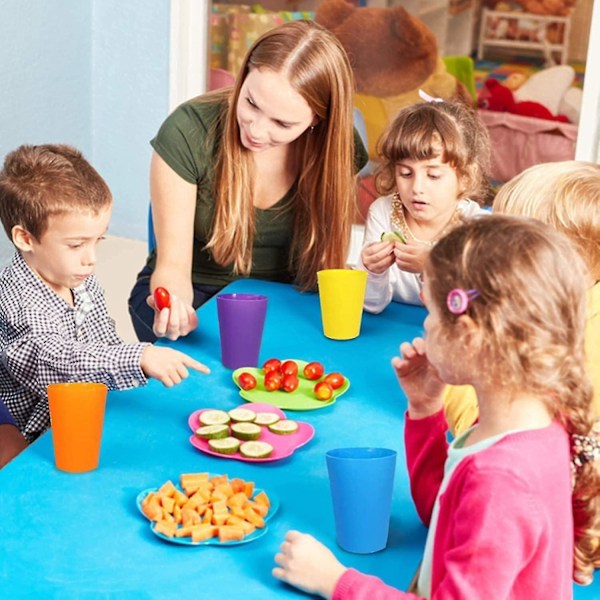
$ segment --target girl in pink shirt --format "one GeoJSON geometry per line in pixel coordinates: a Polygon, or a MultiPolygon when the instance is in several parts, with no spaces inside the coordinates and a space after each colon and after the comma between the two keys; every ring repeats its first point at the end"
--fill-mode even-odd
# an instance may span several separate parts
{"type": "Polygon", "coordinates": [[[423,300],[430,313],[424,322],[426,341],[419,338],[400,346],[401,356],[391,361],[408,399],[405,441],[412,496],[421,519],[430,527],[415,593],[401,592],[375,578],[344,567],[328,549],[309,535],[289,531],[275,560],[274,576],[305,591],[336,599],[384,599],[391,598],[561,600],[572,598],[572,580],[589,584],[600,555],[597,532],[600,521],[600,432],[594,422],[591,385],[585,371],[584,336],[586,313],[585,266],[567,239],[540,222],[516,217],[493,215],[478,218],[451,231],[432,250],[424,270],[423,300]],[[442,396],[445,383],[474,385],[479,403],[479,422],[448,446],[442,396]]]}

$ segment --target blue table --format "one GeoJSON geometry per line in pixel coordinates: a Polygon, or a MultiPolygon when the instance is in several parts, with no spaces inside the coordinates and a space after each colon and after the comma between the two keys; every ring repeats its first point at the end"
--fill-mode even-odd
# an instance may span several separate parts
{"type": "MultiPolygon", "coordinates": [[[[311,293],[300,294],[292,286],[243,279],[230,286],[227,291],[262,293],[270,297],[260,361],[275,357],[322,361],[328,371],[339,370],[351,379],[351,388],[336,403],[319,410],[289,413],[290,417],[310,422],[317,432],[312,441],[287,459],[257,465],[205,455],[189,444],[188,416],[197,409],[207,407],[229,409],[243,403],[228,371],[221,366],[215,299],[199,309],[200,329],[173,345],[206,363],[212,370],[210,377],[194,373],[184,383],[169,390],[154,381],[142,389],[110,393],[106,413],[100,467],[94,472],[75,475],[60,472],[54,468],[51,436],[48,432],[0,473],[0,595],[4,598],[24,597],[55,598],[235,598],[262,599],[305,596],[272,578],[273,559],[286,532],[292,528],[312,534],[334,550],[344,564],[381,577],[390,584],[405,590],[421,558],[426,531],[417,518],[409,493],[402,438],[405,401],[389,363],[400,342],[420,334],[424,310],[393,303],[381,316],[364,315],[360,338],[344,342],[328,340],[322,336],[318,297],[311,293]],[[150,531],[147,522],[138,512],[134,501],[139,491],[178,477],[183,471],[221,473],[252,480],[282,503],[265,536],[251,543],[229,548],[179,546],[160,541],[150,531]],[[369,556],[348,554],[337,548],[324,454],[333,447],[374,445],[395,448],[399,452],[388,549],[369,556]]],[[[590,588],[576,587],[576,599],[600,598],[600,581],[590,588]]]]}

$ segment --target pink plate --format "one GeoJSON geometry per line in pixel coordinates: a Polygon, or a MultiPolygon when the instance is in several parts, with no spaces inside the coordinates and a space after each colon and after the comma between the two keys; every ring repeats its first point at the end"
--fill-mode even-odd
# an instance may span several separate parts
{"type": "MultiPolygon", "coordinates": [[[[292,455],[295,450],[310,441],[314,435],[314,427],[308,423],[295,420],[298,424],[298,429],[295,433],[282,435],[273,433],[265,426],[262,427],[262,432],[259,439],[272,445],[274,449],[272,454],[265,458],[248,458],[243,456],[238,452],[228,455],[215,452],[210,448],[207,441],[194,434],[190,437],[190,443],[199,450],[208,454],[222,458],[226,458],[249,462],[266,462],[279,460],[292,455]]],[[[288,418],[282,410],[272,405],[259,403],[247,403],[237,407],[252,410],[256,412],[269,412],[277,414],[282,419],[288,418]]],[[[189,416],[188,423],[193,432],[202,426],[199,420],[199,415],[206,410],[211,410],[215,408],[204,408],[196,411],[189,416]]]]}

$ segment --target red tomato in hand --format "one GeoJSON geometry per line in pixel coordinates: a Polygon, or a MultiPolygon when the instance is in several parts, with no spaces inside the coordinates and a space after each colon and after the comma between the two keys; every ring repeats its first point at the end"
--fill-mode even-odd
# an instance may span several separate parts
{"type": "Polygon", "coordinates": [[[264,373],[268,373],[272,371],[276,371],[276,372],[280,371],[281,367],[281,362],[280,360],[275,358],[271,358],[264,363],[262,367],[264,372],[264,373]]]}
{"type": "Polygon", "coordinates": [[[315,395],[318,400],[322,401],[326,401],[330,399],[333,394],[333,390],[330,384],[324,381],[320,381],[315,385],[314,390],[315,395]]]}
{"type": "Polygon", "coordinates": [[[298,377],[294,374],[289,374],[283,376],[281,387],[285,392],[293,392],[297,389],[299,385],[299,381],[298,377]]]}
{"type": "Polygon", "coordinates": [[[309,362],[304,368],[303,372],[305,377],[310,380],[315,380],[319,379],[323,376],[324,372],[324,368],[322,364],[318,362],[309,362]]]}
{"type": "Polygon", "coordinates": [[[298,366],[296,362],[292,360],[285,360],[281,365],[281,371],[284,376],[288,375],[292,375],[296,376],[298,372],[298,366]]]}
{"type": "Polygon", "coordinates": [[[154,299],[156,307],[159,311],[165,308],[170,308],[170,295],[168,291],[163,287],[157,287],[154,291],[154,299]]]}
{"type": "Polygon", "coordinates": [[[242,372],[238,377],[238,382],[242,390],[250,390],[255,388],[257,384],[256,378],[250,373],[246,372],[242,372]]]}
{"type": "Polygon", "coordinates": [[[340,373],[336,372],[333,372],[325,376],[324,381],[328,383],[332,388],[334,390],[338,389],[344,384],[345,380],[344,376],[340,373]]]}
{"type": "Polygon", "coordinates": [[[280,372],[276,370],[272,370],[265,374],[264,382],[264,386],[267,391],[275,391],[280,389],[282,382],[283,377],[280,372]]]}

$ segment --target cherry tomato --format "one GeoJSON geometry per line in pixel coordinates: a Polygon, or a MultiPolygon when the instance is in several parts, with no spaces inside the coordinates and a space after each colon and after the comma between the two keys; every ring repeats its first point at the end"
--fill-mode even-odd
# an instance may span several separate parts
{"type": "Polygon", "coordinates": [[[281,365],[281,371],[284,376],[288,375],[292,375],[296,376],[298,372],[298,366],[296,362],[292,360],[285,360],[281,365]]]}
{"type": "Polygon", "coordinates": [[[323,376],[324,372],[324,368],[322,364],[318,362],[309,362],[304,368],[303,372],[305,377],[310,380],[315,380],[319,379],[323,376]]]}
{"type": "Polygon", "coordinates": [[[340,373],[336,372],[333,372],[325,376],[324,381],[328,383],[332,388],[334,390],[338,389],[344,384],[345,380],[344,376],[340,373]]]}
{"type": "Polygon", "coordinates": [[[283,376],[281,387],[285,392],[294,392],[298,388],[299,384],[299,380],[297,376],[293,374],[289,374],[283,376]]]}
{"type": "Polygon", "coordinates": [[[159,311],[165,308],[170,308],[170,295],[168,291],[163,287],[157,287],[154,291],[154,299],[156,307],[159,311]]]}
{"type": "Polygon", "coordinates": [[[256,378],[250,373],[246,372],[242,372],[238,377],[238,382],[242,390],[250,390],[255,388],[257,384],[256,378]]]}
{"type": "Polygon", "coordinates": [[[322,401],[326,401],[330,399],[333,394],[333,390],[330,384],[324,381],[320,381],[315,385],[314,390],[315,395],[318,400],[322,401]]]}
{"type": "Polygon", "coordinates": [[[275,391],[281,389],[282,380],[283,378],[280,372],[276,370],[272,370],[265,374],[264,382],[264,386],[267,391],[275,391]]]}
{"type": "Polygon", "coordinates": [[[275,358],[271,358],[264,363],[262,367],[265,374],[266,373],[273,371],[277,371],[276,372],[280,371],[281,367],[281,362],[280,360],[275,358]]]}

